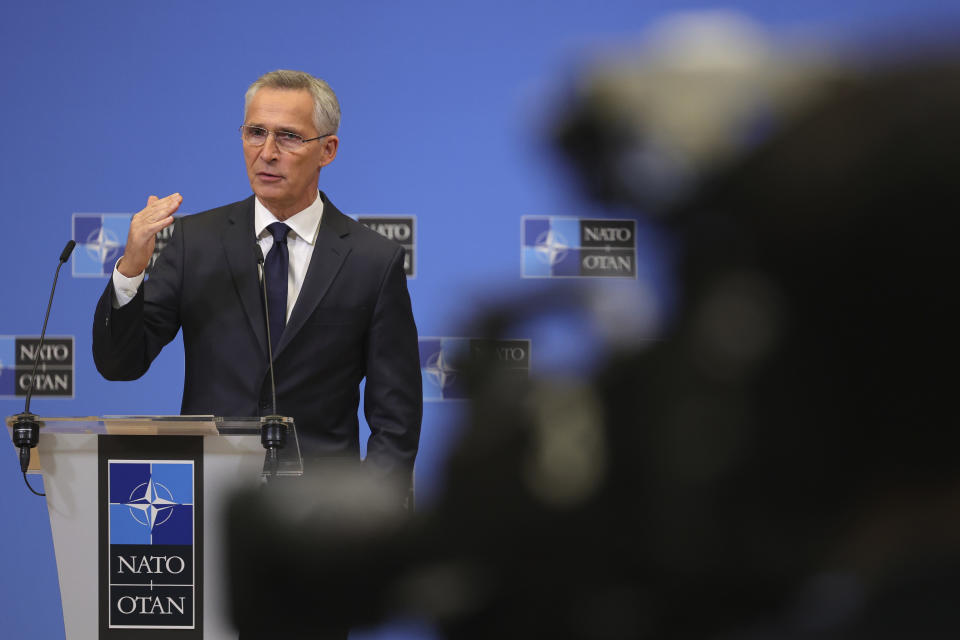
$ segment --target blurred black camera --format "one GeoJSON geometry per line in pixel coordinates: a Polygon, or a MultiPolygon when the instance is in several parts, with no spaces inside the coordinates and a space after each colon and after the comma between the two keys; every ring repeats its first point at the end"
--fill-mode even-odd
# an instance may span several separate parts
{"type": "MultiPolygon", "coordinates": [[[[803,82],[802,98],[762,138],[720,154],[716,163],[663,154],[674,169],[651,162],[650,140],[660,139],[643,103],[610,103],[610,92],[582,92],[558,122],[555,142],[595,198],[653,214],[683,248],[676,272],[683,292],[676,321],[658,341],[611,349],[591,376],[502,378],[492,364],[477,360],[467,372],[472,399],[467,429],[451,457],[441,498],[427,511],[405,514],[359,471],[332,470],[322,477],[237,496],[229,515],[234,615],[241,627],[305,634],[413,617],[428,621],[446,638],[941,638],[959,634],[960,548],[958,444],[951,402],[955,306],[951,302],[955,217],[960,191],[960,58],[942,52],[867,69],[831,68],[803,82]]],[[[561,314],[597,303],[589,288],[557,287],[483,312],[476,330],[496,339],[536,314],[561,314]]]]}

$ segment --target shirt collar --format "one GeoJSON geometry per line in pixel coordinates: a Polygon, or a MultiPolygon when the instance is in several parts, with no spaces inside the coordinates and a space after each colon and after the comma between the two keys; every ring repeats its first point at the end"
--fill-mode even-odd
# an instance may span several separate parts
{"type": "MultiPolygon", "coordinates": [[[[323,201],[318,192],[317,197],[308,207],[283,221],[303,240],[312,245],[316,238],[323,212],[323,201]]],[[[267,226],[279,220],[255,197],[254,210],[254,221],[256,237],[260,237],[265,231],[267,226]]]]}

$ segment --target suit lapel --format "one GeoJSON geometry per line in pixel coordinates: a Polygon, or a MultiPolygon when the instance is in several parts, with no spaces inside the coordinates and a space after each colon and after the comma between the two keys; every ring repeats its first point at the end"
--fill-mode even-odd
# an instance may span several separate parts
{"type": "Polygon", "coordinates": [[[342,266],[351,249],[345,239],[349,232],[346,216],[337,209],[321,191],[324,204],[323,213],[311,259],[303,284],[274,356],[275,359],[283,352],[286,346],[302,328],[339,273],[342,266]]]}
{"type": "Polygon", "coordinates": [[[265,358],[267,354],[266,333],[259,280],[254,251],[256,245],[253,233],[253,196],[237,205],[229,216],[221,237],[221,242],[236,290],[240,298],[247,319],[265,358]]]}

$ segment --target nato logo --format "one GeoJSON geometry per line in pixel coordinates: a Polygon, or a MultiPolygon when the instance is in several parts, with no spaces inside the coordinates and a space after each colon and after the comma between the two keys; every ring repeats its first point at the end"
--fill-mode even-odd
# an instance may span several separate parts
{"type": "Polygon", "coordinates": [[[109,462],[110,544],[177,544],[190,545],[193,541],[193,463],[189,461],[111,461],[109,462]]]}
{"type": "Polygon", "coordinates": [[[30,385],[30,378],[35,359],[40,355],[33,385],[33,396],[70,398],[74,397],[74,336],[47,336],[41,349],[38,336],[22,336],[0,335],[0,397],[5,398],[25,397],[30,385]]]}
{"type": "Polygon", "coordinates": [[[401,245],[404,249],[404,268],[408,278],[415,277],[416,266],[415,255],[415,224],[416,218],[412,216],[357,216],[357,221],[387,238],[401,245]]]}
{"type": "Polygon", "coordinates": [[[73,277],[108,277],[112,272],[116,261],[122,254],[125,245],[130,222],[132,216],[127,214],[90,214],[74,213],[72,220],[72,237],[79,245],[73,255],[72,266],[73,277]]]}
{"type": "Polygon", "coordinates": [[[636,225],[635,220],[524,216],[522,220],[522,275],[526,278],[603,277],[636,278],[636,225]]]}
{"type": "Polygon", "coordinates": [[[195,591],[194,522],[194,465],[192,461],[108,460],[108,490],[109,592],[109,628],[193,628],[195,624],[194,609],[195,591]]]}
{"type": "MultiPolygon", "coordinates": [[[[122,254],[125,246],[132,214],[96,214],[74,213],[72,219],[72,238],[77,242],[78,248],[73,254],[72,265],[72,276],[79,277],[107,278],[112,274],[116,262],[122,254]]],[[[155,248],[147,269],[148,274],[160,252],[172,236],[174,226],[171,225],[157,233],[155,248]]]]}
{"type": "Polygon", "coordinates": [[[492,363],[498,373],[525,379],[529,376],[530,360],[530,340],[498,340],[474,338],[431,337],[419,339],[419,351],[425,401],[467,400],[469,396],[462,368],[477,364],[482,358],[485,363],[492,363]]]}

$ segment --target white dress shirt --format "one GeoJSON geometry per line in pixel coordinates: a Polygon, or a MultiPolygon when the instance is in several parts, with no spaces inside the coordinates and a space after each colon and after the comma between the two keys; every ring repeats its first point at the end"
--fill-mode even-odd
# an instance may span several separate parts
{"type": "MultiPolygon", "coordinates": [[[[291,228],[287,240],[289,260],[286,319],[289,319],[305,278],[311,259],[323,212],[323,202],[318,193],[314,202],[305,209],[283,221],[291,228]]],[[[267,226],[278,221],[275,217],[259,200],[255,198],[254,211],[254,228],[258,243],[265,257],[267,256],[274,243],[272,234],[267,230],[267,226]]]]}
{"type": "MultiPolygon", "coordinates": [[[[305,278],[309,266],[323,213],[323,202],[318,193],[313,203],[284,221],[291,229],[287,239],[289,259],[287,307],[286,316],[288,321],[305,278]]],[[[255,197],[254,210],[254,225],[255,237],[265,257],[273,246],[273,237],[266,227],[279,220],[255,197]]],[[[114,308],[119,308],[130,302],[135,296],[144,278],[144,273],[128,278],[120,273],[115,265],[113,273],[114,297],[113,304],[114,308]]]]}

